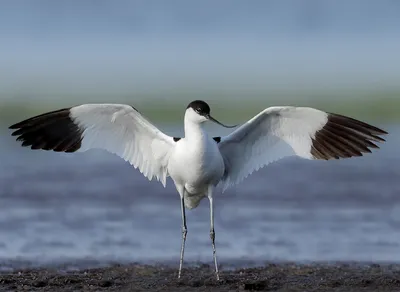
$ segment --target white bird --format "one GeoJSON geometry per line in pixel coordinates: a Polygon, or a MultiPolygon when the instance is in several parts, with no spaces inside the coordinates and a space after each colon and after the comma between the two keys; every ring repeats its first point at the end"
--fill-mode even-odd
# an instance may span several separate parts
{"type": "Polygon", "coordinates": [[[172,137],[165,134],[153,125],[132,106],[120,104],[86,104],[47,113],[31,118],[11,126],[10,129],[17,129],[11,134],[25,146],[29,146],[33,149],[40,149],[67,152],[83,151],[95,148],[103,149],[116,154],[131,164],[150,180],[156,177],[165,187],[167,177],[170,176],[180,196],[182,221],[182,240],[178,278],[181,274],[187,230],[185,208],[195,209],[203,198],[208,198],[210,205],[210,232],[216,276],[219,280],[215,243],[213,194],[216,185],[222,185],[224,191],[228,187],[241,181],[253,172],[276,160],[293,155],[308,159],[321,159],[326,160],[362,156],[362,153],[371,152],[369,148],[380,148],[372,142],[386,141],[379,136],[388,132],[349,117],[325,112],[314,108],[285,106],[267,108],[225,137],[210,137],[202,126],[208,120],[226,127],[211,116],[209,104],[198,99],[188,105],[184,117],[184,138],[172,137]]]}

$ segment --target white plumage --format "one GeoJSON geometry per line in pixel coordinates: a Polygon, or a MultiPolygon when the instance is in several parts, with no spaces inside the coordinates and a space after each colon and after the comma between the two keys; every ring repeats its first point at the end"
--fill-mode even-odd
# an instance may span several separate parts
{"type": "Polygon", "coordinates": [[[197,100],[190,103],[186,109],[184,121],[185,138],[167,136],[147,120],[132,106],[117,104],[86,104],[43,114],[26,120],[11,126],[15,130],[13,134],[25,146],[29,146],[33,149],[41,149],[67,152],[84,151],[95,148],[104,149],[121,157],[130,163],[149,179],[156,178],[165,186],[167,175],[171,177],[181,198],[182,224],[182,244],[178,278],[181,274],[187,230],[185,208],[195,208],[203,198],[207,197],[210,202],[210,229],[216,273],[219,279],[215,245],[213,189],[219,184],[225,190],[230,186],[240,182],[249,175],[271,162],[293,155],[308,159],[335,159],[359,156],[363,153],[370,152],[369,148],[379,148],[372,141],[377,142],[386,141],[379,136],[387,133],[381,129],[351,118],[306,107],[271,107],[264,110],[225,137],[210,137],[203,128],[203,122],[212,121],[224,126],[210,115],[210,108],[206,102],[197,100]]]}
{"type": "Polygon", "coordinates": [[[226,170],[226,175],[221,183],[225,191],[229,186],[241,181],[255,171],[272,162],[288,156],[296,155],[308,159],[314,158],[311,153],[312,139],[317,131],[321,129],[326,123],[328,114],[317,109],[302,107],[270,107],[261,112],[229,135],[222,138],[219,147],[221,153],[224,158],[226,170]]]}
{"type": "Polygon", "coordinates": [[[150,180],[155,176],[165,187],[166,183],[168,161],[171,150],[175,143],[172,137],[166,135],[145,119],[140,113],[130,106],[126,105],[110,104],[85,104],[70,109],[70,117],[83,132],[82,137],[82,145],[79,151],[86,151],[90,149],[97,148],[106,150],[119,156],[140,170],[141,173],[150,180]]]}

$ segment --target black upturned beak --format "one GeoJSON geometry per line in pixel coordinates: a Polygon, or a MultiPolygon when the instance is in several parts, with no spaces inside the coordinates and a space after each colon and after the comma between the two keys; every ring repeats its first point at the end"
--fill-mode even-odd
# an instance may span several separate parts
{"type": "Polygon", "coordinates": [[[231,126],[225,125],[223,124],[214,118],[210,115],[206,115],[206,118],[214,122],[215,123],[220,125],[226,128],[233,128],[238,126],[236,125],[231,126]]]}

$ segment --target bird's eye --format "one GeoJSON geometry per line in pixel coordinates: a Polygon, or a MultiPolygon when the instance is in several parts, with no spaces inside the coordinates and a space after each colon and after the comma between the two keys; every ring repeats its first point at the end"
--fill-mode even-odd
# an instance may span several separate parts
{"type": "Polygon", "coordinates": [[[196,111],[196,112],[200,113],[201,112],[201,108],[197,108],[196,111]]]}

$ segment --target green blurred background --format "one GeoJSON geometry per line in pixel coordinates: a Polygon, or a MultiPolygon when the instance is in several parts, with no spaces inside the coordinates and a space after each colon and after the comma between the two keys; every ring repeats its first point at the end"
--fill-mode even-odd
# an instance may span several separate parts
{"type": "Polygon", "coordinates": [[[251,117],[264,108],[275,105],[313,106],[327,111],[350,115],[357,118],[384,123],[397,123],[400,98],[400,38],[399,3],[391,1],[336,1],[331,3],[316,1],[204,1],[200,3],[184,1],[95,1],[40,1],[2,1],[0,12],[0,33],[2,37],[0,52],[0,123],[5,125],[43,112],[89,102],[127,103],[133,105],[152,120],[160,122],[182,122],[183,110],[192,99],[203,99],[209,102],[215,115],[227,122],[241,122],[251,117]]]}

